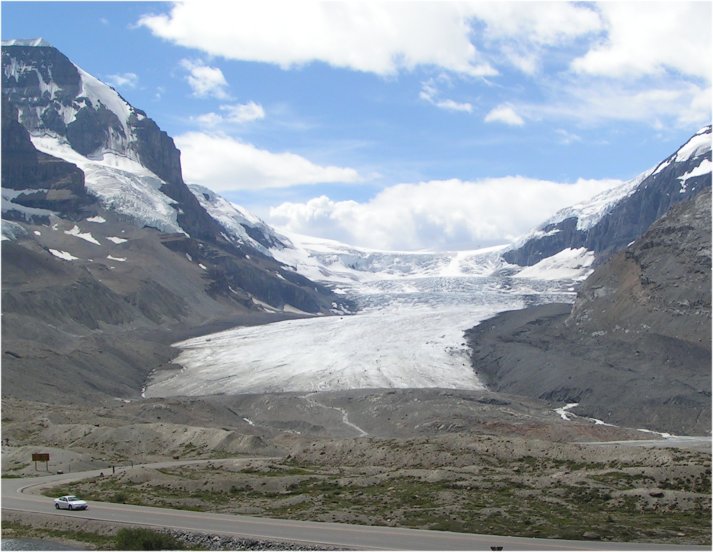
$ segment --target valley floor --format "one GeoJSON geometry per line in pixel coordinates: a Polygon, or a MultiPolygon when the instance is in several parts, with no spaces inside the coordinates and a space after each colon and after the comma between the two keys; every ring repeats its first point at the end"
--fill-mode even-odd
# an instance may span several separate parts
{"type": "Polygon", "coordinates": [[[565,420],[545,403],[479,390],[405,389],[149,399],[126,402],[111,400],[70,413],[58,406],[7,399],[3,404],[3,437],[9,439],[2,452],[3,476],[41,474],[30,461],[30,455],[40,447],[51,454],[50,472],[103,468],[105,475],[48,493],[73,492],[87,499],[273,517],[543,537],[690,544],[711,544],[710,441],[687,442],[691,447],[638,447],[631,439],[651,440],[652,434],[597,424],[582,418],[565,420]],[[131,468],[134,463],[171,459],[212,459],[208,465],[167,469],[131,468]]]}
{"type": "MultiPolygon", "coordinates": [[[[71,492],[88,499],[283,518],[554,538],[711,545],[711,438],[667,447],[637,446],[637,441],[656,439],[657,434],[599,423],[593,419],[562,414],[567,401],[551,402],[483,389],[476,370],[469,364],[462,330],[504,309],[573,299],[566,282],[514,284],[502,275],[495,278],[426,278],[377,283],[362,297],[363,314],[283,321],[258,328],[216,326],[174,334],[181,342],[180,369],[166,357],[142,396],[96,394],[71,406],[3,396],[2,477],[42,475],[31,461],[32,452],[49,452],[51,461],[39,470],[73,472],[100,468],[105,475],[49,493],[71,492]],[[158,470],[132,467],[141,463],[170,460],[211,459],[209,465],[158,470]]],[[[164,340],[162,354],[170,352],[164,340]]]]}

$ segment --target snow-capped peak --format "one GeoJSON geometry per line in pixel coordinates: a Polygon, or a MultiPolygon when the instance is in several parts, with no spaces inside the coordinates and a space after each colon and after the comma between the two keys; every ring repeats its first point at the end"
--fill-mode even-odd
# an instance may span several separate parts
{"type": "Polygon", "coordinates": [[[40,47],[52,47],[52,45],[44,39],[40,37],[36,38],[30,39],[17,39],[3,40],[1,44],[3,46],[17,46],[40,47]]]}
{"type": "Polygon", "coordinates": [[[575,205],[562,209],[528,235],[521,237],[512,246],[517,247],[534,238],[541,237],[545,234],[544,229],[569,218],[577,218],[577,230],[588,230],[600,221],[614,206],[637,190],[640,185],[650,176],[658,175],[667,167],[673,163],[682,163],[703,156],[711,151],[711,125],[702,128],[672,155],[661,163],[618,186],[613,187],[598,194],[590,199],[575,205]]]}
{"type": "Polygon", "coordinates": [[[138,119],[139,112],[131,106],[112,88],[79,67],[42,39],[3,41],[3,88],[18,109],[20,122],[35,136],[48,135],[67,139],[74,150],[88,158],[99,159],[108,152],[141,162],[136,135],[129,120],[138,119]],[[43,53],[36,52],[37,47],[43,47],[43,53]]]}
{"type": "Polygon", "coordinates": [[[681,162],[704,155],[711,150],[711,125],[708,125],[700,130],[685,143],[675,154],[675,162],[681,162]]]}

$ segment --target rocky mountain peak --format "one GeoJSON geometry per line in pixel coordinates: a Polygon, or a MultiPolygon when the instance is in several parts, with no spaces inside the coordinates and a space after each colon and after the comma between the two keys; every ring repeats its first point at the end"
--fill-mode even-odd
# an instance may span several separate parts
{"type": "MultiPolygon", "coordinates": [[[[29,249],[78,266],[105,282],[107,271],[117,271],[117,265],[132,267],[135,282],[119,281],[115,292],[129,302],[163,298],[161,308],[149,310],[148,320],[210,318],[233,308],[279,313],[284,306],[306,312],[329,312],[336,299],[327,288],[300,276],[271,257],[267,248],[280,245],[278,236],[261,221],[251,221],[209,191],[195,195],[183,181],[180,154],[172,138],[141,110],[134,108],[112,88],[78,67],[58,50],[41,40],[16,40],[2,43],[3,163],[3,237],[10,240],[17,255],[8,261],[8,266],[27,258],[29,249]],[[149,268],[139,259],[150,245],[161,249],[148,256],[166,265],[179,264],[171,275],[157,267],[149,268]],[[118,255],[114,246],[135,248],[136,256],[118,255]],[[192,309],[184,308],[184,296],[194,296],[192,309]],[[78,242],[88,243],[93,251],[80,251],[78,242]],[[198,269],[200,285],[189,284],[198,269]],[[205,303],[213,306],[216,312],[204,313],[205,303]],[[130,293],[140,293],[138,300],[130,293]]],[[[132,320],[145,320],[147,308],[131,313],[132,320]]]]}
{"type": "Polygon", "coordinates": [[[180,163],[180,153],[171,138],[141,110],[132,106],[113,88],[97,79],[71,62],[65,55],[42,39],[28,40],[12,40],[3,42],[2,55],[3,72],[2,77],[3,92],[18,109],[20,122],[33,134],[49,134],[66,140],[73,150],[84,156],[97,158],[106,153],[114,153],[138,162],[170,185],[183,182],[180,163]]]}
{"type": "Polygon", "coordinates": [[[3,40],[1,45],[4,47],[9,46],[17,46],[40,47],[52,47],[52,45],[42,37],[27,39],[17,39],[3,40]]]}
{"type": "Polygon", "coordinates": [[[668,211],[673,205],[689,199],[702,189],[711,187],[711,124],[698,131],[672,154],[658,164],[622,185],[602,193],[583,203],[560,211],[530,234],[521,240],[502,256],[507,262],[523,266],[533,265],[566,249],[584,248],[595,253],[598,264],[614,253],[621,250],[644,233],[652,223],[668,211]]]}
{"type": "Polygon", "coordinates": [[[141,110],[133,107],[114,89],[75,65],[64,54],[41,39],[28,40],[12,40],[2,43],[2,84],[3,94],[17,111],[18,120],[33,137],[48,137],[55,140],[58,145],[67,144],[72,150],[88,160],[101,160],[111,155],[141,165],[161,180],[160,191],[168,198],[176,212],[177,223],[187,234],[205,239],[220,240],[220,227],[205,211],[183,181],[179,151],[172,138],[141,110]]]}

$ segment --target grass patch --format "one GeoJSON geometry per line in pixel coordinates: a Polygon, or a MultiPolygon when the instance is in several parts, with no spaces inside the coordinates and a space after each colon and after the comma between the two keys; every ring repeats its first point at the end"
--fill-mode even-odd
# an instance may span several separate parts
{"type": "MultiPolygon", "coordinates": [[[[73,491],[88,500],[108,501],[200,511],[236,512],[299,520],[338,521],[488,534],[556,538],[699,544],[711,544],[710,488],[702,488],[711,478],[706,466],[675,481],[663,467],[646,467],[655,477],[642,473],[644,466],[633,472],[625,462],[587,463],[525,456],[511,461],[483,462],[477,456],[477,468],[488,466],[488,471],[440,466],[434,469],[419,468],[407,471],[385,468],[378,470],[342,466],[336,474],[334,466],[300,465],[293,461],[286,464],[272,463],[241,471],[199,466],[160,470],[161,481],[133,483],[114,477],[97,478],[74,484],[73,491]],[[700,489],[696,504],[672,501],[670,492],[654,503],[645,491],[642,496],[622,494],[626,490],[655,486],[657,481],[665,481],[668,474],[670,486],[700,489]]],[[[55,488],[45,494],[58,497],[66,488],[55,488]]]]}
{"type": "Polygon", "coordinates": [[[99,549],[117,549],[115,537],[84,531],[63,530],[43,528],[38,528],[17,522],[9,521],[3,521],[2,526],[3,538],[46,538],[60,540],[71,540],[90,544],[99,549]]]}
{"type": "Polygon", "coordinates": [[[181,550],[185,548],[182,543],[170,535],[145,528],[122,528],[117,532],[116,539],[116,548],[120,550],[181,550]]]}

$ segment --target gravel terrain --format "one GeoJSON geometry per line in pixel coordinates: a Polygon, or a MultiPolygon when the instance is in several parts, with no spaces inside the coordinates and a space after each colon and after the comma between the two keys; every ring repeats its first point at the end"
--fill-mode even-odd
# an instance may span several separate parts
{"type": "Polygon", "coordinates": [[[103,468],[104,476],[49,491],[50,496],[69,491],[89,500],[126,502],[262,516],[542,537],[710,544],[710,441],[688,442],[689,448],[636,446],[637,440],[656,437],[649,433],[598,424],[585,418],[564,419],[545,402],[484,391],[425,390],[359,390],[350,392],[229,396],[125,401],[110,399],[69,411],[61,406],[13,399],[3,400],[2,475],[13,476],[103,468]],[[208,465],[157,470],[131,466],[142,462],[198,458],[212,459],[208,465]],[[35,466],[30,460],[32,452],[50,452],[50,464],[35,466]]]}

